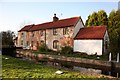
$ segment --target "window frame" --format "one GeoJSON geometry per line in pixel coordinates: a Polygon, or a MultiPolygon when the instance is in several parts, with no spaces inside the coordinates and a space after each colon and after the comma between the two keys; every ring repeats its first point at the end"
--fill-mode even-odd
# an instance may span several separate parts
{"type": "Polygon", "coordinates": [[[23,40],[21,40],[21,44],[23,47],[23,40]]]}
{"type": "Polygon", "coordinates": [[[57,29],[55,27],[53,30],[53,35],[57,35],[57,29]]]}
{"type": "Polygon", "coordinates": [[[44,40],[41,40],[40,43],[42,46],[44,44],[44,40]]]}
{"type": "Polygon", "coordinates": [[[29,41],[27,41],[27,46],[29,46],[29,41]]]}
{"type": "Polygon", "coordinates": [[[68,27],[64,27],[63,30],[63,35],[69,34],[68,33],[68,27]]]}
{"type": "Polygon", "coordinates": [[[22,39],[24,37],[24,33],[22,31],[21,35],[22,39]]]}
{"type": "Polygon", "coordinates": [[[53,49],[59,49],[59,41],[58,40],[54,40],[53,43],[53,49]]]}
{"type": "Polygon", "coordinates": [[[34,32],[32,32],[32,37],[34,37],[34,32]]]}
{"type": "Polygon", "coordinates": [[[44,34],[44,30],[41,30],[40,32],[40,36],[43,36],[44,34]]]}

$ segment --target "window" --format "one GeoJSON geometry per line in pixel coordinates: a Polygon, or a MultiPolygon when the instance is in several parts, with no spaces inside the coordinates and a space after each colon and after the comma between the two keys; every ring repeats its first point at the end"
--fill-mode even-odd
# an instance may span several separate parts
{"type": "Polygon", "coordinates": [[[41,30],[40,35],[43,36],[43,32],[45,31],[41,30]]]}
{"type": "Polygon", "coordinates": [[[63,35],[68,34],[68,27],[64,27],[66,28],[63,28],[63,35]]]}
{"type": "Polygon", "coordinates": [[[23,38],[24,37],[24,33],[21,33],[21,37],[23,38]]]}
{"type": "Polygon", "coordinates": [[[105,43],[105,49],[108,49],[108,42],[106,38],[105,43]]]}
{"type": "Polygon", "coordinates": [[[42,40],[41,39],[40,44],[44,44],[44,41],[42,40]]]}
{"type": "Polygon", "coordinates": [[[27,41],[27,46],[29,46],[29,41],[27,41]]]}
{"type": "Polygon", "coordinates": [[[37,50],[39,47],[39,42],[37,40],[37,50]]]}
{"type": "Polygon", "coordinates": [[[57,35],[57,29],[53,29],[53,35],[57,35]]]}
{"type": "Polygon", "coordinates": [[[32,37],[34,37],[34,32],[32,32],[32,37]]]}
{"type": "Polygon", "coordinates": [[[53,47],[54,49],[58,49],[59,47],[59,41],[55,40],[54,42],[53,40],[53,47]]]}
{"type": "Polygon", "coordinates": [[[21,45],[23,45],[23,40],[21,40],[21,45]]]}
{"type": "Polygon", "coordinates": [[[34,43],[32,40],[31,47],[33,47],[33,43],[34,43]]]}

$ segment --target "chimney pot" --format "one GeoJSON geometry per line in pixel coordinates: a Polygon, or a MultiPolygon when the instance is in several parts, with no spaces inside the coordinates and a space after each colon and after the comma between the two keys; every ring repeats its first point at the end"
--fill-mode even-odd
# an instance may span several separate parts
{"type": "Polygon", "coordinates": [[[54,14],[53,21],[58,21],[59,19],[60,18],[56,17],[56,14],[54,14]]]}

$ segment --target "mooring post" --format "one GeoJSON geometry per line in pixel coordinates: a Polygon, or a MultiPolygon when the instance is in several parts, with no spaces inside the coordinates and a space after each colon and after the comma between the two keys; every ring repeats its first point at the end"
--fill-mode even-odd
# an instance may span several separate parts
{"type": "Polygon", "coordinates": [[[117,62],[119,62],[119,52],[117,55],[117,62]]]}
{"type": "Polygon", "coordinates": [[[111,62],[111,72],[110,70],[109,74],[110,76],[112,71],[112,67],[111,56],[111,51],[109,54],[109,62],[111,62]]]}
{"type": "Polygon", "coordinates": [[[111,53],[109,53],[109,61],[111,61],[111,53]]]}

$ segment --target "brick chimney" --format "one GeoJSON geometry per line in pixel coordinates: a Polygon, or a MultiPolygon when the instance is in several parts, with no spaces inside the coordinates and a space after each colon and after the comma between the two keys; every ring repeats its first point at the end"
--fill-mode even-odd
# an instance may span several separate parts
{"type": "Polygon", "coordinates": [[[60,18],[56,17],[56,14],[54,14],[53,21],[58,21],[59,19],[60,18]]]}

